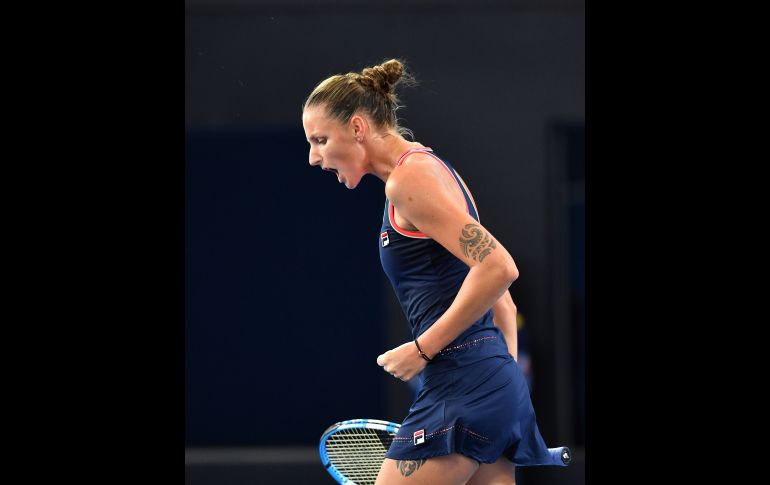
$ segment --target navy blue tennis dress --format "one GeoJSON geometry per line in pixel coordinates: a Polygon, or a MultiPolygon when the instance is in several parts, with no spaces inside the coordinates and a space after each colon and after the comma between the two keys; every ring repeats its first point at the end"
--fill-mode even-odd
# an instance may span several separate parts
{"type": "MultiPolygon", "coordinates": [[[[508,351],[503,334],[493,323],[493,314],[491,309],[428,363],[422,373],[423,384],[385,457],[398,460],[415,460],[457,453],[467,456],[481,463],[494,463],[502,454],[517,465],[539,465],[550,461],[548,449],[539,432],[525,377],[508,351]]],[[[407,318],[414,338],[420,337],[451,305],[470,268],[439,244],[422,233],[409,231],[396,226],[394,206],[386,199],[380,238],[380,258],[384,270],[390,280],[407,318]]],[[[412,153],[419,152],[427,154],[443,165],[455,179],[463,193],[469,214],[478,221],[478,216],[473,203],[452,167],[433,153],[432,149],[420,147],[406,151],[398,160],[397,167],[412,153]]]]}

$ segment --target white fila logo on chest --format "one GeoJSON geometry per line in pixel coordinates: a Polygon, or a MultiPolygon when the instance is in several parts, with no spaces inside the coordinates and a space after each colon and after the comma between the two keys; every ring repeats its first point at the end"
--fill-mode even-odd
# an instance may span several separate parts
{"type": "Polygon", "coordinates": [[[383,232],[380,235],[382,243],[382,247],[386,247],[389,243],[389,240],[387,231],[383,232]]]}

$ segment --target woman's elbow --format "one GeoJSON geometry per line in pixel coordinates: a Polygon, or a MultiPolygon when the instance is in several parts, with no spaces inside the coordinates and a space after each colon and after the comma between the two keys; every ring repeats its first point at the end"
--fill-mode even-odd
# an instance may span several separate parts
{"type": "Polygon", "coordinates": [[[506,283],[506,288],[510,286],[519,276],[519,272],[517,266],[511,260],[510,262],[506,262],[498,266],[500,278],[506,283]]]}
{"type": "Polygon", "coordinates": [[[519,276],[519,272],[517,266],[512,261],[510,264],[506,265],[506,276],[510,283],[513,283],[519,276]]]}

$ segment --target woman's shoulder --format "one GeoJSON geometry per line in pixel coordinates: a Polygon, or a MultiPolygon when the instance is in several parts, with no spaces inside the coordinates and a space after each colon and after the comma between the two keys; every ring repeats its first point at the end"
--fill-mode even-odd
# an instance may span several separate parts
{"type": "Polygon", "coordinates": [[[443,188],[443,184],[440,164],[434,159],[428,155],[420,153],[412,156],[402,164],[396,167],[390,175],[385,185],[385,192],[389,199],[393,200],[397,200],[400,195],[417,190],[423,191],[443,188]]]}

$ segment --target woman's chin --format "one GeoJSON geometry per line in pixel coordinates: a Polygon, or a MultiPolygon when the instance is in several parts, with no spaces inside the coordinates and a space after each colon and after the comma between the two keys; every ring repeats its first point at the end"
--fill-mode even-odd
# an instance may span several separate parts
{"type": "Polygon", "coordinates": [[[359,178],[351,180],[349,180],[346,178],[341,182],[343,182],[347,189],[352,190],[356,188],[359,184],[361,179],[359,178]]]}

